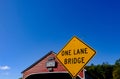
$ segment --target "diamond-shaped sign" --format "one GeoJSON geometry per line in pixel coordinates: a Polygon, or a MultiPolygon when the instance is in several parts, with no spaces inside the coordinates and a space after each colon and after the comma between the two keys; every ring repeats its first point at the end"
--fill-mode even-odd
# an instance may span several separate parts
{"type": "Polygon", "coordinates": [[[84,67],[95,54],[96,53],[95,50],[90,47],[82,41],[76,37],[74,36],[63,48],[57,55],[57,59],[59,60],[68,71],[71,75],[71,76],[76,77],[78,74],[84,67]]]}

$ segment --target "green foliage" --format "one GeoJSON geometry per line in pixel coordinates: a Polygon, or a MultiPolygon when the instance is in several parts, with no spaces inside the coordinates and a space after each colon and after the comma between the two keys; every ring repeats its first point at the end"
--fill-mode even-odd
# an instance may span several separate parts
{"type": "Polygon", "coordinates": [[[86,69],[89,73],[94,79],[112,79],[112,74],[113,66],[108,64],[109,63],[103,63],[102,65],[98,65],[94,66],[96,65],[87,66],[86,69]]]}
{"type": "Polygon", "coordinates": [[[114,65],[111,65],[106,62],[102,62],[104,63],[101,65],[97,65],[91,64],[91,66],[86,66],[86,69],[89,74],[90,75],[94,78],[92,79],[120,79],[120,59],[116,60],[116,61],[114,65]]]}
{"type": "Polygon", "coordinates": [[[23,79],[21,78],[20,78],[18,79],[23,79]]]}
{"type": "Polygon", "coordinates": [[[120,79],[120,59],[119,59],[117,60],[116,61],[114,66],[113,75],[113,79],[120,79]]]}
{"type": "Polygon", "coordinates": [[[114,69],[113,74],[113,79],[120,79],[120,67],[118,67],[114,69]]]}
{"type": "Polygon", "coordinates": [[[120,59],[118,59],[117,61],[116,59],[115,65],[118,66],[120,65],[120,59]]]}

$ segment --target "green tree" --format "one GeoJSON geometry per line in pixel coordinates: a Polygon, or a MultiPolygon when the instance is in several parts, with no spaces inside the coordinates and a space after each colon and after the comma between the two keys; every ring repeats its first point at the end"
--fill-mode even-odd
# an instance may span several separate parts
{"type": "Polygon", "coordinates": [[[120,57],[117,61],[116,59],[115,66],[119,66],[120,64],[120,57]]]}
{"type": "Polygon", "coordinates": [[[18,79],[23,79],[21,78],[20,78],[18,79]]]}
{"type": "Polygon", "coordinates": [[[120,59],[116,60],[113,72],[113,79],[120,79],[120,59]]]}
{"type": "Polygon", "coordinates": [[[115,70],[113,72],[113,79],[120,79],[120,67],[119,67],[115,68],[115,70]]]}
{"type": "Polygon", "coordinates": [[[113,66],[109,64],[106,62],[107,63],[104,62],[101,66],[102,72],[104,73],[101,73],[104,78],[105,79],[112,79],[113,78],[112,74],[113,68],[113,66]]]}
{"type": "Polygon", "coordinates": [[[109,65],[109,64],[104,62],[102,65],[97,65],[91,64],[91,66],[87,66],[86,69],[89,73],[91,76],[92,74],[93,79],[113,79],[112,73],[113,69],[113,65],[109,65]]]}
{"type": "Polygon", "coordinates": [[[91,64],[91,66],[87,66],[86,69],[89,74],[90,75],[94,78],[92,79],[103,79],[103,77],[100,73],[102,72],[100,72],[101,70],[100,66],[101,67],[100,65],[95,66],[94,64],[91,64]]]}

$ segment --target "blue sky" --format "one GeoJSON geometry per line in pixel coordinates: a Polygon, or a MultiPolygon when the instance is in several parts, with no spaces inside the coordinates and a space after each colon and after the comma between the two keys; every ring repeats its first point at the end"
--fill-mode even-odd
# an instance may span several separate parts
{"type": "Polygon", "coordinates": [[[114,64],[115,61],[119,58],[120,58],[120,6],[120,2],[116,0],[57,0],[5,0],[0,0],[0,79],[17,79],[22,76],[20,71],[22,71],[33,63],[40,58],[45,55],[51,50],[57,53],[61,50],[64,45],[75,35],[96,50],[96,54],[92,60],[88,63],[88,65],[92,63],[97,65],[98,64],[102,64],[103,62],[107,62],[110,64],[114,64]]]}

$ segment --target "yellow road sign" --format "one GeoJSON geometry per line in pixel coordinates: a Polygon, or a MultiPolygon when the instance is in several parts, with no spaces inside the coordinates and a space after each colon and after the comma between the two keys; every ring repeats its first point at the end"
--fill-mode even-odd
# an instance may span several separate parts
{"type": "Polygon", "coordinates": [[[94,49],[93,49],[82,41],[76,37],[75,36],[63,47],[62,51],[61,49],[60,52],[56,55],[58,56],[56,56],[58,60],[59,60],[68,71],[71,75],[71,76],[76,77],[77,75],[84,67],[95,54],[96,53],[94,49]]]}

